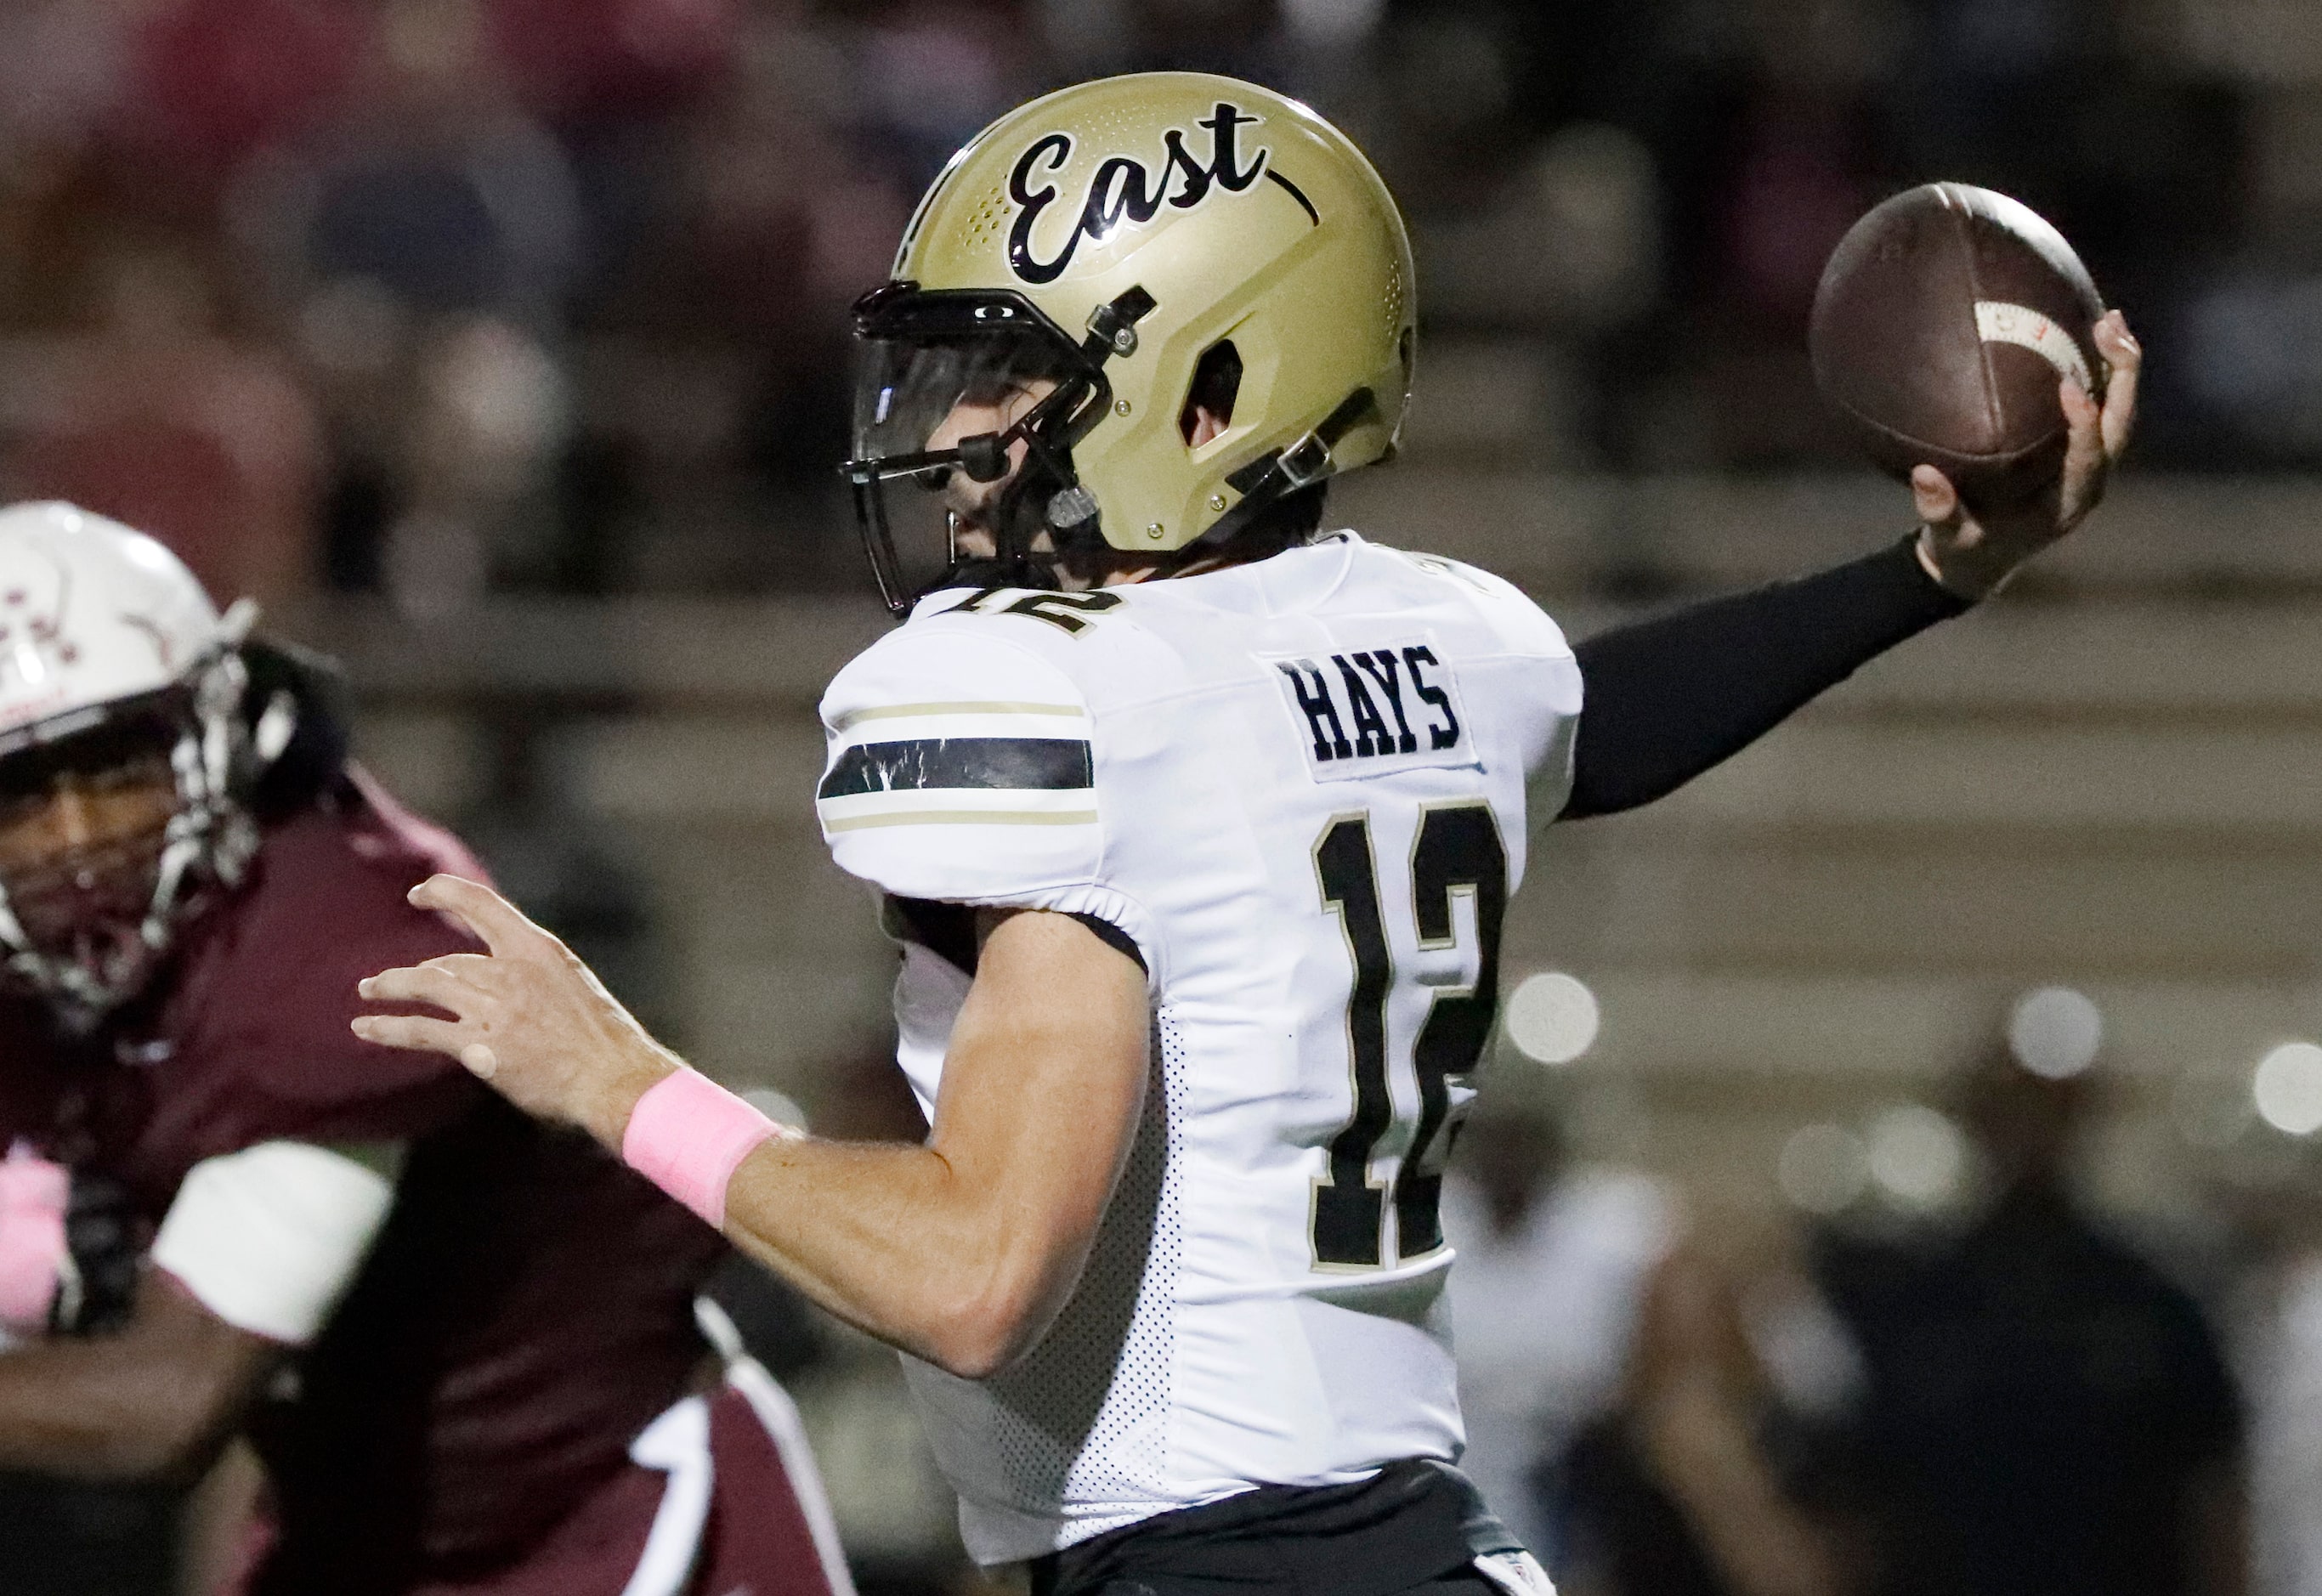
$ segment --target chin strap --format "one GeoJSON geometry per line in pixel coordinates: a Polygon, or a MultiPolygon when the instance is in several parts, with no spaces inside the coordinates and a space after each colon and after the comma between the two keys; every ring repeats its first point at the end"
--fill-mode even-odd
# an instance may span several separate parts
{"type": "Polygon", "coordinates": [[[1054,568],[1037,560],[1019,557],[1015,559],[957,560],[921,593],[921,597],[952,589],[1019,588],[1054,591],[1060,586],[1054,568]]]}
{"type": "Polygon", "coordinates": [[[1370,387],[1357,388],[1312,429],[1285,447],[1260,456],[1229,475],[1226,483],[1242,496],[1238,503],[1189,546],[1225,544],[1249,529],[1266,512],[1293,494],[1328,479],[1339,470],[1333,454],[1336,444],[1357,426],[1378,415],[1376,396],[1370,387]]]}
{"type": "MultiPolygon", "coordinates": [[[[1002,497],[1002,538],[1017,540],[1012,551],[1003,543],[1002,555],[1031,559],[1031,543],[1045,533],[1060,546],[1066,538],[1100,538],[1098,500],[1078,479],[1070,451],[1108,414],[1109,388],[1100,387],[1097,400],[1057,443],[1028,432],[1027,463],[1002,497]]],[[[1139,286],[1133,286],[1091,313],[1080,353],[1102,383],[1102,368],[1111,358],[1133,356],[1140,344],[1136,324],[1157,306],[1155,298],[1139,286]]]]}
{"type": "Polygon", "coordinates": [[[229,646],[202,672],[195,686],[194,725],[173,750],[172,765],[178,779],[178,806],[169,823],[153,897],[140,935],[156,953],[168,945],[188,874],[197,871],[229,888],[240,883],[257,843],[255,825],[233,795],[244,742],[237,734],[237,719],[249,679],[239,652],[229,646]]]}

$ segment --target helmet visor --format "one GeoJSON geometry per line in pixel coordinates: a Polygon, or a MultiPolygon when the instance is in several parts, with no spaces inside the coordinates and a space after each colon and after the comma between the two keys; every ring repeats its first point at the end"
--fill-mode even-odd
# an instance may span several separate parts
{"type": "Polygon", "coordinates": [[[1101,374],[1078,347],[1012,296],[907,293],[904,315],[891,304],[875,315],[858,311],[858,365],[849,477],[873,564],[891,608],[901,612],[961,562],[1030,553],[1024,496],[1029,490],[1041,498],[1028,524],[1036,533],[1047,497],[1071,483],[1070,444],[1110,396],[1101,374]]]}

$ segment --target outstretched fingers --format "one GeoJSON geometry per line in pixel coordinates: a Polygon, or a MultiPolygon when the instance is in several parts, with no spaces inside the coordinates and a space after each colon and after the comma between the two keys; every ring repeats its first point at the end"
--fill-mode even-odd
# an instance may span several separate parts
{"type": "Polygon", "coordinates": [[[1964,520],[1963,504],[1953,484],[1939,469],[1924,463],[1912,470],[1910,480],[1915,511],[1924,524],[1939,530],[1955,532],[1964,520]]]}
{"type": "Polygon", "coordinates": [[[412,889],[407,899],[416,907],[444,914],[462,925],[497,955],[505,954],[545,933],[489,888],[456,875],[438,873],[412,889]]]}
{"type": "Polygon", "coordinates": [[[468,978],[486,971],[493,961],[482,955],[453,953],[414,966],[389,970],[358,982],[358,996],[370,1002],[430,1007],[453,1017],[448,1019],[426,1015],[361,1015],[351,1022],[354,1034],[364,1040],[386,1046],[439,1053],[454,1057],[481,1078],[489,1080],[498,1065],[489,1047],[471,1040],[482,990],[468,978]]]}
{"type": "Polygon", "coordinates": [[[2096,343],[2109,370],[2101,419],[2102,444],[2108,461],[2118,461],[2134,432],[2144,353],[2122,312],[2114,309],[2099,319],[2095,329],[2096,343]]]}
{"type": "Polygon", "coordinates": [[[2057,488],[2058,529],[2068,532],[2089,513],[2101,497],[2112,459],[2105,445],[2100,406],[2075,379],[2067,378],[2061,384],[2060,396],[2068,426],[2067,446],[2057,488]]]}
{"type": "Polygon", "coordinates": [[[2143,353],[2120,312],[2113,311],[2099,319],[2093,332],[2108,375],[2101,405],[2076,379],[2065,378],[2059,390],[2068,425],[2068,442],[2060,486],[2059,519],[2061,529],[2068,531],[2092,511],[2102,498],[2111,470],[2125,451],[2135,424],[2143,353]]]}
{"type": "Polygon", "coordinates": [[[453,1058],[480,1079],[489,1081],[498,1071],[498,1057],[487,1044],[462,1039],[464,1024],[418,1016],[360,1016],[351,1023],[356,1036],[375,1044],[405,1050],[433,1052],[453,1058]]]}
{"type": "Polygon", "coordinates": [[[352,1021],[352,1032],[363,1041],[391,1048],[433,1052],[457,1057],[463,1052],[460,1023],[423,1016],[361,1015],[352,1021]]]}
{"type": "Polygon", "coordinates": [[[446,961],[432,961],[418,966],[392,969],[360,981],[357,990],[361,999],[373,1002],[429,1005],[457,1016],[463,1016],[480,992],[446,961]]]}

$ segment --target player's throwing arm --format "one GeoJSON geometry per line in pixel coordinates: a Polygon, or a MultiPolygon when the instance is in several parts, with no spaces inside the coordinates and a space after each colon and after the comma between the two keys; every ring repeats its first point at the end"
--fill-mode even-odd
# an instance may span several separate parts
{"type": "Polygon", "coordinates": [[[491,951],[385,972],[362,983],[362,997],[378,1002],[429,1005],[451,1017],[368,1015],[354,1024],[367,1040],[449,1053],[532,1115],[580,1126],[836,1314],[940,1367],[974,1377],[1012,1362],[1047,1327],[1076,1281],[1142,1106],[1148,1024],[1144,975],[1132,962],[1068,917],[1038,912],[992,917],[983,939],[978,980],[955,1028],[934,1135],[925,1148],[825,1143],[783,1129],[656,1044],[576,956],[485,886],[441,875],[413,890],[412,900],[465,924],[491,951]],[[1068,1013],[1048,1000],[1059,990],[1075,994],[1068,1013]]]}

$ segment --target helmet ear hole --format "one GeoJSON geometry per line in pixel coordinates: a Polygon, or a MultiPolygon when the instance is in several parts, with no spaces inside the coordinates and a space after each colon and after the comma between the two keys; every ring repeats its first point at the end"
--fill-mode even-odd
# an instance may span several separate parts
{"type": "Polygon", "coordinates": [[[1209,440],[1201,434],[1205,417],[1211,426],[1211,437],[1230,425],[1244,368],[1239,352],[1231,340],[1222,340],[1206,349],[1197,360],[1180,417],[1180,432],[1189,448],[1209,440]]]}

